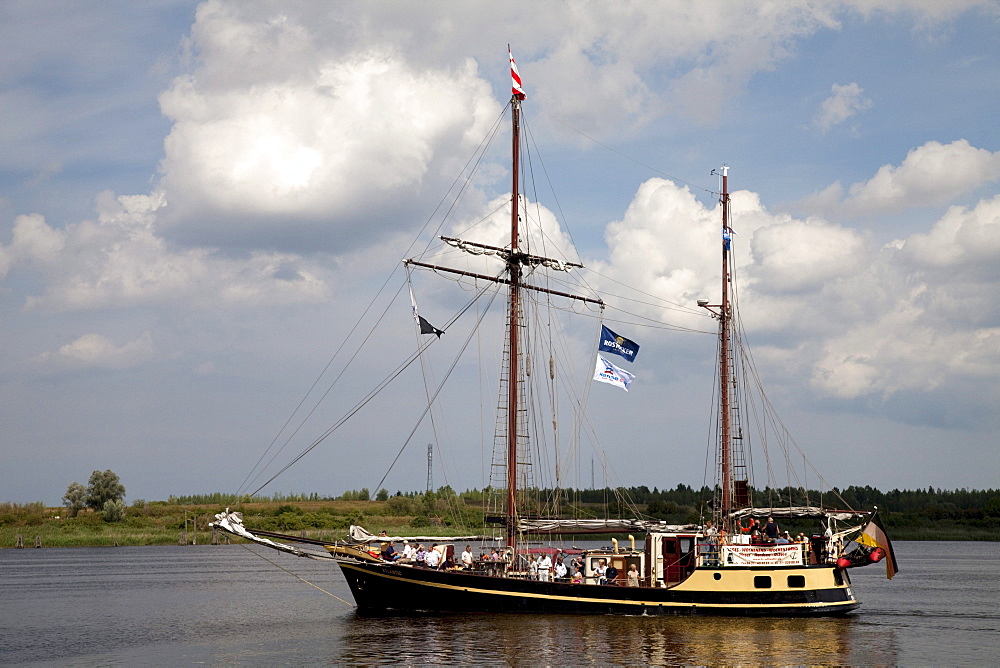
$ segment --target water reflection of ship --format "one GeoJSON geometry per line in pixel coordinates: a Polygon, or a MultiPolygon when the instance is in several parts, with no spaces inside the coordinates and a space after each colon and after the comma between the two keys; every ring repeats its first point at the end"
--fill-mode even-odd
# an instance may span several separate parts
{"type": "Polygon", "coordinates": [[[356,615],[345,618],[344,643],[336,662],[350,665],[370,663],[374,657],[373,647],[391,646],[394,664],[442,663],[446,664],[565,665],[604,664],[657,665],[895,665],[898,661],[895,629],[868,625],[860,618],[736,618],[609,616],[538,616],[477,614],[468,616],[394,615],[390,625],[383,618],[356,615]]]}

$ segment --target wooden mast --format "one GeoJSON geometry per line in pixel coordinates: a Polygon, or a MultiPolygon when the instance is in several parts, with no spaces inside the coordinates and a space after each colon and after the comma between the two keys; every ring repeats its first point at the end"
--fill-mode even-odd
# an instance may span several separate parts
{"type": "Polygon", "coordinates": [[[732,416],[730,394],[730,333],[731,313],[729,293],[729,258],[731,239],[729,220],[728,166],[722,166],[722,191],[720,197],[722,212],[722,285],[720,311],[720,391],[721,431],[720,454],[722,498],[722,517],[727,519],[733,508],[732,449],[732,416]]]}
{"type": "Polygon", "coordinates": [[[519,187],[521,103],[526,97],[521,88],[513,57],[509,55],[513,82],[511,103],[512,115],[512,174],[511,235],[508,249],[449,237],[441,237],[447,244],[480,255],[483,249],[504,260],[506,268],[507,279],[422,262],[411,259],[403,261],[408,266],[417,266],[509,285],[508,316],[509,357],[506,372],[508,382],[506,426],[506,501],[504,511],[505,536],[508,547],[516,551],[518,528],[517,491],[519,423],[520,355],[521,306],[520,299],[522,290],[530,290],[564,297],[603,306],[602,300],[535,286],[524,282],[524,267],[531,271],[539,266],[558,271],[569,271],[574,268],[582,268],[580,264],[530,254],[519,249],[519,187]]]}
{"type": "Polygon", "coordinates": [[[519,209],[520,97],[515,94],[511,98],[512,118],[512,193],[510,254],[506,257],[509,282],[509,348],[507,418],[507,492],[506,515],[506,541],[509,548],[516,551],[517,531],[517,509],[516,505],[518,441],[517,437],[519,358],[519,303],[521,276],[519,245],[519,209]]]}

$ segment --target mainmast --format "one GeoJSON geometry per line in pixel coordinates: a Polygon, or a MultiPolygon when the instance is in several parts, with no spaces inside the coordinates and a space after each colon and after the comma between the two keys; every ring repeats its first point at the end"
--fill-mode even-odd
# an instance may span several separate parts
{"type": "Polygon", "coordinates": [[[517,523],[516,493],[517,489],[517,446],[518,384],[519,305],[521,274],[519,251],[519,199],[520,105],[523,96],[514,91],[511,101],[512,116],[512,189],[510,254],[506,258],[509,283],[509,315],[508,324],[509,340],[507,422],[507,490],[506,513],[506,547],[516,551],[517,523]]]}
{"type": "MultiPolygon", "coordinates": [[[[490,275],[422,262],[412,259],[403,261],[408,266],[423,267],[467,277],[509,285],[509,294],[507,319],[509,359],[506,370],[507,380],[506,433],[506,500],[503,518],[487,518],[491,521],[501,519],[505,525],[505,537],[509,548],[516,551],[519,517],[517,506],[518,471],[518,456],[521,372],[520,364],[521,300],[523,291],[531,291],[563,297],[603,307],[604,303],[601,299],[582,296],[538,286],[525,281],[525,267],[529,275],[539,267],[566,272],[576,268],[582,268],[581,264],[535,255],[519,250],[520,200],[519,189],[521,102],[526,99],[513,58],[509,53],[512,79],[512,179],[510,244],[505,248],[449,237],[441,237],[447,244],[480,256],[485,252],[504,260],[506,277],[490,275]]],[[[502,443],[504,439],[498,437],[497,444],[502,443]]]]}

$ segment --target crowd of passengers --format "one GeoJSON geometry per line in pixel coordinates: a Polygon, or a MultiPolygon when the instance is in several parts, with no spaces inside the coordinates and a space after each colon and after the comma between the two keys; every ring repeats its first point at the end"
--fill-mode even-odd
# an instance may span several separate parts
{"type": "MultiPolygon", "coordinates": [[[[767,517],[766,522],[751,517],[747,526],[737,523],[736,527],[741,533],[749,534],[751,546],[760,546],[801,544],[804,563],[828,561],[837,555],[832,531],[828,526],[821,540],[811,539],[803,533],[793,536],[787,531],[781,531],[772,517],[767,517]]],[[[704,541],[702,545],[702,552],[710,562],[718,558],[718,544],[727,542],[725,530],[717,530],[711,521],[707,521],[703,531],[704,541]]]]}
{"type": "MultiPolygon", "coordinates": [[[[422,544],[411,545],[409,540],[403,540],[403,549],[397,553],[392,542],[381,542],[379,555],[384,561],[398,561],[422,568],[445,570],[483,570],[485,565],[502,563],[504,558],[495,547],[490,554],[483,552],[477,558],[468,544],[456,563],[448,554],[447,545],[432,543],[429,549],[422,544]]],[[[585,582],[583,556],[575,556],[568,565],[563,556],[558,554],[555,561],[547,554],[539,554],[526,560],[526,569],[529,579],[541,581],[564,582],[579,584],[585,582]]],[[[603,585],[639,586],[640,576],[635,564],[631,564],[623,579],[619,577],[619,570],[601,558],[590,581],[603,585]]],[[[379,536],[386,536],[384,530],[379,536]]]]}

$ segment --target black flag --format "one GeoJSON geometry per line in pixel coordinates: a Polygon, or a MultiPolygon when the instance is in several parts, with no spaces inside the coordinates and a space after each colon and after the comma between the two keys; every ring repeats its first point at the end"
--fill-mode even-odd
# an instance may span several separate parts
{"type": "Polygon", "coordinates": [[[439,338],[445,332],[432,326],[426,319],[418,315],[418,318],[421,334],[435,334],[439,338]]]}

